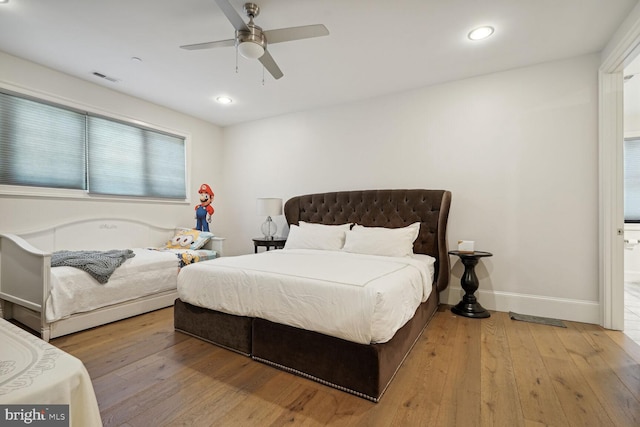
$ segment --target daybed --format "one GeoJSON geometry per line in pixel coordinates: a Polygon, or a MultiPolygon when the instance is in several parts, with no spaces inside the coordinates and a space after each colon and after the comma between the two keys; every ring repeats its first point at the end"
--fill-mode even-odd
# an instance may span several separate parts
{"type": "MultiPolygon", "coordinates": [[[[160,250],[150,250],[146,248],[162,248],[178,231],[189,232],[184,229],[160,227],[129,219],[100,218],[79,220],[32,232],[17,234],[0,234],[0,300],[3,318],[16,320],[40,333],[45,341],[57,337],[172,305],[176,297],[177,276],[181,262],[176,253],[160,250]],[[107,283],[101,284],[86,272],[76,268],[66,266],[51,268],[52,253],[63,250],[72,251],[105,251],[130,249],[135,252],[135,256],[127,260],[111,274],[107,283]]],[[[208,249],[207,258],[220,254],[223,239],[213,237],[203,249],[208,249]]],[[[182,252],[185,256],[193,254],[182,252]]]]}
{"type": "Polygon", "coordinates": [[[41,340],[30,333],[0,318],[0,402],[4,407],[0,417],[0,425],[65,425],[95,427],[102,425],[99,409],[90,376],[80,360],[41,340]],[[51,405],[64,405],[57,408],[51,405]],[[2,423],[3,419],[7,424],[2,423]]]}
{"type": "Polygon", "coordinates": [[[448,286],[450,271],[446,234],[451,193],[444,190],[366,190],[305,195],[292,198],[285,205],[285,214],[291,229],[287,243],[291,242],[293,233],[315,224],[332,225],[356,224],[353,230],[347,225],[343,250],[332,251],[328,256],[337,259],[344,255],[339,272],[330,271],[328,276],[322,276],[325,260],[319,258],[314,273],[302,273],[296,269],[316,252],[330,252],[310,250],[306,253],[286,248],[279,250],[209,261],[185,267],[178,278],[178,293],[180,297],[175,303],[174,317],[175,329],[249,356],[257,360],[376,402],[380,399],[398,369],[436,310],[439,302],[439,293],[448,286]],[[400,267],[401,262],[414,262],[412,253],[402,258],[374,255],[366,255],[346,253],[355,228],[366,229],[366,236],[375,227],[394,229],[393,233],[413,227],[417,222],[419,226],[413,246],[413,254],[433,256],[432,280],[423,287],[427,289],[408,321],[399,326],[390,339],[382,334],[378,341],[366,341],[368,329],[366,324],[354,332],[330,334],[325,330],[336,331],[333,320],[352,310],[358,314],[343,323],[360,323],[360,317],[369,317],[364,300],[373,298],[374,312],[385,302],[384,288],[400,286],[400,282],[381,282],[386,273],[381,269],[379,277],[370,276],[347,283],[350,271],[344,267],[359,257],[367,258],[364,265],[376,270],[375,264],[398,264],[398,271],[421,270],[416,266],[400,267]],[[325,291],[332,281],[347,284],[347,292],[357,295],[347,308],[339,308],[340,297],[325,291]],[[278,272],[275,266],[289,249],[295,259],[285,272],[278,272]],[[327,321],[307,329],[305,322],[316,314],[327,321]],[[313,290],[298,291],[296,283],[302,285],[302,275],[306,284],[312,275],[313,290]],[[274,321],[271,317],[284,313],[288,322],[274,321]],[[254,264],[243,270],[235,267],[244,264],[245,259],[254,264]],[[271,302],[279,296],[282,305],[273,306],[271,302]],[[356,311],[358,305],[365,307],[362,312],[356,311]],[[302,314],[295,312],[300,307],[305,308],[302,314]],[[234,270],[239,270],[240,274],[234,276],[234,270]]]}

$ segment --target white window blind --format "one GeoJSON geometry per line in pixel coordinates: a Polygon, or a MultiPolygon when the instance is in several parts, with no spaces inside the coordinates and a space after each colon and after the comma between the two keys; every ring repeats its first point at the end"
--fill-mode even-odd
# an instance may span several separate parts
{"type": "Polygon", "coordinates": [[[83,114],[34,101],[0,93],[0,184],[79,189],[86,188],[85,119],[83,114]]]}
{"type": "Polygon", "coordinates": [[[88,113],[0,92],[0,184],[75,189],[81,189],[93,194],[155,198],[186,199],[186,149],[184,137],[174,135],[104,117],[93,116],[88,113]]]}
{"type": "Polygon", "coordinates": [[[184,139],[98,117],[88,116],[89,157],[89,193],[117,195],[126,195],[185,199],[185,182],[184,139]]]}
{"type": "Polygon", "coordinates": [[[625,222],[640,222],[640,138],[630,138],[624,140],[624,218],[625,222]]]}

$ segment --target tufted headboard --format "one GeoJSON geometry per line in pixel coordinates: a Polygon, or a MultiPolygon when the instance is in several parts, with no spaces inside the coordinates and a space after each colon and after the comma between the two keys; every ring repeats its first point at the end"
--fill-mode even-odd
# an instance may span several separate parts
{"type": "Polygon", "coordinates": [[[326,224],[356,223],[365,226],[396,228],[406,226],[416,222],[421,222],[420,232],[414,244],[414,252],[433,256],[436,260],[434,283],[439,292],[448,286],[450,274],[450,265],[446,237],[447,223],[451,200],[451,192],[445,190],[395,189],[393,190],[373,190],[347,191],[312,194],[293,197],[285,203],[284,211],[288,224],[297,224],[301,221],[326,224]]]}

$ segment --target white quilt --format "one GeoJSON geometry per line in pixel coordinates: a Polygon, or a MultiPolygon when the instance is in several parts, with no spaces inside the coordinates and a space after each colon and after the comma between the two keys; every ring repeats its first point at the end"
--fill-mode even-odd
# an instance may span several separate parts
{"type": "MultiPolygon", "coordinates": [[[[0,382],[0,403],[4,405],[20,405],[27,412],[30,406],[55,404],[68,405],[70,420],[66,420],[69,426],[94,427],[102,426],[99,409],[90,377],[83,363],[78,359],[49,344],[0,318],[0,382]]],[[[52,425],[47,422],[17,422],[7,422],[12,425],[52,425]]],[[[0,416],[0,425],[8,417],[0,416]]]]}
{"type": "Polygon", "coordinates": [[[128,259],[119,267],[115,271],[106,284],[100,284],[86,272],[73,267],[59,267],[51,268],[51,291],[46,303],[45,313],[47,322],[53,322],[68,317],[73,314],[92,310],[164,291],[176,289],[179,266],[179,261],[175,253],[135,248],[135,257],[128,259]]]}
{"type": "Polygon", "coordinates": [[[182,269],[178,278],[178,294],[181,300],[190,304],[232,314],[260,318],[364,344],[386,342],[412,317],[419,304],[427,300],[432,290],[433,266],[434,258],[426,256],[406,257],[388,257],[332,251],[286,249],[233,257],[224,257],[188,266],[182,269]]]}

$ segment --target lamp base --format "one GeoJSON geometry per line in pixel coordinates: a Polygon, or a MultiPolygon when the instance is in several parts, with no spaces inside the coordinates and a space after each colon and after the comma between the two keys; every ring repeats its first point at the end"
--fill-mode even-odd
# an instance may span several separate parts
{"type": "Polygon", "coordinates": [[[273,240],[275,235],[276,235],[277,230],[277,226],[276,225],[272,220],[270,216],[269,215],[263,224],[262,223],[261,230],[262,232],[265,237],[265,239],[269,240],[273,240]]]}

